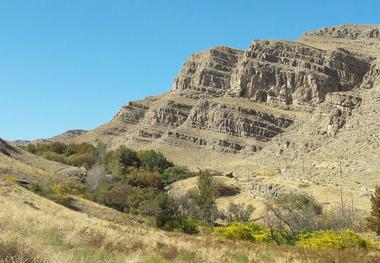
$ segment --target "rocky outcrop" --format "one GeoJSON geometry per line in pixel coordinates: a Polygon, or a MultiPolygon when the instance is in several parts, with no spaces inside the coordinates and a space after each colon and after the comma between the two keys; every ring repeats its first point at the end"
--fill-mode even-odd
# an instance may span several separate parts
{"type": "Polygon", "coordinates": [[[328,52],[309,47],[305,45],[297,43],[273,41],[256,41],[241,59],[233,78],[234,82],[231,93],[237,96],[247,97],[257,101],[275,104],[290,104],[301,105],[305,104],[315,106],[324,101],[325,96],[330,92],[351,90],[361,84],[364,75],[368,72],[370,65],[366,62],[359,59],[352,55],[347,50],[339,49],[328,52]]]}
{"type": "Polygon", "coordinates": [[[164,105],[153,111],[153,116],[151,116],[150,120],[148,120],[151,124],[155,125],[155,124],[173,127],[177,127],[183,124],[187,119],[191,109],[192,109],[192,105],[181,104],[176,102],[172,100],[170,100],[164,105]]]}
{"type": "Polygon", "coordinates": [[[193,128],[202,129],[207,129],[239,137],[252,137],[264,141],[269,140],[281,132],[286,128],[290,126],[293,122],[291,118],[284,116],[277,116],[269,114],[253,109],[247,109],[237,106],[231,105],[224,103],[213,103],[206,100],[198,103],[192,110],[187,121],[187,125],[193,128]]]}
{"type": "Polygon", "coordinates": [[[341,26],[334,26],[322,28],[314,31],[305,33],[304,36],[322,36],[328,38],[344,38],[352,40],[365,39],[380,39],[380,25],[343,25],[341,26]]]}
{"type": "Polygon", "coordinates": [[[362,97],[344,93],[332,93],[327,96],[325,103],[321,104],[315,114],[324,114],[326,117],[325,121],[320,123],[320,128],[318,132],[332,136],[338,133],[340,129],[344,126],[346,122],[348,117],[351,116],[353,111],[359,107],[362,101],[362,97]]]}
{"type": "Polygon", "coordinates": [[[212,96],[223,96],[231,87],[230,81],[232,72],[235,68],[240,56],[244,51],[225,47],[216,47],[205,51],[190,56],[190,57],[185,63],[180,73],[175,80],[172,88],[172,92],[175,93],[192,98],[196,98],[212,96]]]}
{"type": "Polygon", "coordinates": [[[129,102],[127,105],[123,106],[119,112],[115,115],[114,119],[116,119],[126,123],[137,124],[144,116],[149,107],[143,104],[140,104],[136,102],[129,102]]]}
{"type": "Polygon", "coordinates": [[[328,52],[296,42],[272,41],[255,41],[247,51],[242,51],[221,47],[216,47],[196,55],[191,56],[174,82],[172,92],[181,95],[189,97],[222,96],[227,95],[248,98],[256,101],[274,104],[297,105],[308,105],[315,106],[323,101],[328,92],[351,90],[361,84],[364,76],[370,69],[370,64],[356,57],[344,49],[338,49],[328,52]]]}

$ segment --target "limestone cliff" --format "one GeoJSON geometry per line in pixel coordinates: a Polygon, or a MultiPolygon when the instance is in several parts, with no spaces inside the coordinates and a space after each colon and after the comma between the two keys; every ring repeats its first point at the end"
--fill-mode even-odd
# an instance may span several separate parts
{"type": "MultiPolygon", "coordinates": [[[[361,139],[353,130],[361,125],[358,113],[365,112],[365,119],[376,119],[379,102],[376,91],[380,85],[380,25],[345,25],[325,28],[306,33],[298,41],[254,41],[246,51],[225,47],[214,47],[189,57],[175,79],[171,91],[162,95],[128,103],[114,117],[111,121],[94,130],[72,137],[69,141],[94,141],[98,139],[105,141],[111,148],[123,144],[135,148],[155,148],[163,151],[178,162],[195,167],[212,166],[215,160],[224,160],[222,165],[227,169],[241,165],[250,165],[250,169],[262,166],[277,167],[285,160],[299,164],[300,158],[319,152],[321,159],[329,148],[329,154],[343,156],[340,147],[330,148],[344,133],[355,134],[355,140],[362,142],[369,135],[364,131],[361,139]]],[[[371,136],[372,143],[379,145],[379,137],[371,136]]],[[[373,122],[374,130],[380,127],[378,122],[373,122]]],[[[370,154],[380,155],[379,148],[370,154]]],[[[293,173],[303,178],[298,169],[293,173]]],[[[322,161],[314,166],[323,166],[322,161]]],[[[351,170],[349,160],[347,171],[351,170]]]]}

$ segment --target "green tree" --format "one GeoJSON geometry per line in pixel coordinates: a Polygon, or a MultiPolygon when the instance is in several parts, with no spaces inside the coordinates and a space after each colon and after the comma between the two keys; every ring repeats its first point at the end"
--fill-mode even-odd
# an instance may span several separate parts
{"type": "Polygon", "coordinates": [[[138,157],[137,152],[127,148],[124,146],[120,146],[115,152],[115,157],[120,159],[123,165],[128,166],[134,166],[138,167],[140,163],[140,161],[138,157]]]}
{"type": "Polygon", "coordinates": [[[171,166],[173,166],[173,164],[167,160],[163,154],[159,152],[157,152],[153,150],[148,150],[144,151],[140,151],[138,152],[138,156],[142,165],[147,169],[152,170],[157,169],[161,171],[162,171],[171,166]]]}
{"type": "Polygon", "coordinates": [[[213,180],[213,175],[207,170],[203,170],[198,172],[197,185],[199,193],[198,192],[197,202],[200,208],[201,217],[209,223],[212,223],[215,218],[216,213],[215,196],[215,192],[213,180]]]}
{"type": "Polygon", "coordinates": [[[107,153],[106,144],[99,140],[97,140],[97,143],[95,149],[95,163],[100,164],[106,164],[106,159],[107,153]]]}
{"type": "Polygon", "coordinates": [[[378,185],[375,189],[375,193],[371,196],[371,211],[370,215],[367,219],[367,224],[368,228],[374,231],[378,235],[380,235],[380,188],[378,185]]]}
{"type": "Polygon", "coordinates": [[[276,198],[266,201],[266,214],[264,221],[271,230],[272,239],[278,244],[283,243],[285,235],[287,237],[284,243],[292,243],[300,233],[310,231],[317,230],[320,228],[319,219],[323,212],[322,207],[313,197],[300,193],[283,193],[276,198]]]}

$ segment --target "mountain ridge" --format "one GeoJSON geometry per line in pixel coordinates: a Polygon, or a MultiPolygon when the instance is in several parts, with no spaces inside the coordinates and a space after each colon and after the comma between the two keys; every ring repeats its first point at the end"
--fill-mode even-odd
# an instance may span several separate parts
{"type": "Polygon", "coordinates": [[[99,139],[112,148],[123,145],[136,149],[154,148],[163,152],[174,161],[192,168],[216,168],[234,172],[241,178],[253,176],[246,171],[254,171],[257,175],[280,170],[283,184],[298,182],[337,187],[358,191],[364,195],[380,182],[375,173],[380,168],[376,161],[380,154],[380,139],[375,133],[380,125],[378,118],[380,77],[380,38],[377,33],[380,25],[343,25],[329,27],[305,33],[297,41],[263,40],[254,41],[247,50],[218,46],[190,56],[175,79],[171,90],[167,93],[128,103],[117,112],[111,121],[91,131],[67,138],[56,137],[52,140],[71,142],[94,142],[99,139]],[[361,127],[361,122],[373,126],[361,127]]]}

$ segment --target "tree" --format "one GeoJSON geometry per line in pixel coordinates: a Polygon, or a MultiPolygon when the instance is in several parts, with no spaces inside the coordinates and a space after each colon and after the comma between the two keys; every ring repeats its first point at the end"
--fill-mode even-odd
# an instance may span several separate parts
{"type": "Polygon", "coordinates": [[[106,144],[99,140],[97,140],[97,143],[95,149],[95,163],[107,164],[106,163],[106,159],[107,153],[106,144]]]}
{"type": "Polygon", "coordinates": [[[89,190],[92,192],[96,190],[99,184],[100,183],[105,180],[106,176],[106,170],[104,164],[96,163],[88,172],[86,179],[86,181],[89,187],[89,190]]]}
{"type": "Polygon", "coordinates": [[[121,162],[126,166],[134,166],[138,167],[140,165],[140,161],[137,155],[137,152],[127,148],[126,147],[122,145],[115,151],[115,158],[120,158],[121,162]]]}
{"type": "Polygon", "coordinates": [[[367,224],[368,228],[374,231],[378,235],[380,235],[380,187],[376,185],[375,192],[371,197],[371,210],[370,217],[367,218],[367,224]]]}
{"type": "Polygon", "coordinates": [[[271,229],[272,239],[279,244],[281,243],[280,239],[287,238],[286,242],[289,243],[291,239],[295,240],[299,233],[306,231],[317,230],[319,227],[319,216],[322,215],[323,210],[321,205],[315,201],[315,199],[308,195],[297,193],[285,193],[287,194],[282,194],[266,203],[266,209],[265,224],[271,229]]]}
{"type": "Polygon", "coordinates": [[[199,193],[198,192],[197,202],[200,208],[201,217],[209,223],[212,223],[215,218],[217,211],[215,203],[215,192],[213,180],[213,175],[207,170],[202,170],[204,171],[199,171],[197,181],[197,185],[199,193]]]}
{"type": "Polygon", "coordinates": [[[171,166],[173,166],[173,164],[167,160],[163,154],[159,152],[157,152],[153,150],[147,150],[145,151],[140,151],[138,152],[138,156],[140,160],[142,165],[147,169],[152,170],[157,169],[161,171],[162,171],[171,166]]]}
{"type": "Polygon", "coordinates": [[[245,204],[241,203],[240,204],[230,203],[228,209],[226,217],[229,222],[237,221],[242,222],[248,222],[252,213],[255,209],[252,205],[248,205],[246,206],[245,204]]]}

